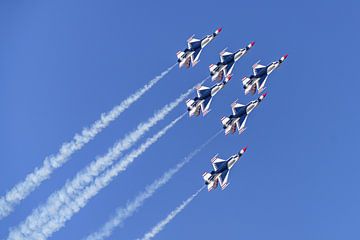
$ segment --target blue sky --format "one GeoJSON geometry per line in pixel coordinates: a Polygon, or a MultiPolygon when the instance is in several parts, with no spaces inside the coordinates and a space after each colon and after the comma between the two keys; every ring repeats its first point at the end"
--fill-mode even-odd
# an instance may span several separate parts
{"type": "MultiPolygon", "coordinates": [[[[220,117],[230,114],[230,104],[236,99],[244,104],[256,97],[244,96],[240,81],[243,76],[251,74],[251,66],[258,60],[266,64],[288,53],[288,60],[269,78],[266,98],[248,119],[247,129],[242,135],[220,136],[214,141],[140,209],[123,227],[116,230],[110,239],[134,239],[141,236],[202,185],[201,173],[211,167],[210,160],[217,152],[224,159],[248,144],[248,151],[241,162],[232,170],[229,187],[225,191],[203,192],[156,238],[161,239],[207,238],[248,239],[358,239],[360,193],[358,189],[360,163],[357,154],[360,115],[358,109],[357,90],[360,86],[356,78],[359,36],[357,11],[360,4],[356,1],[228,1],[224,3],[217,1],[198,2],[140,1],[4,1],[0,2],[0,147],[0,192],[1,196],[42,162],[46,156],[57,152],[62,143],[71,139],[73,135],[96,120],[102,112],[109,110],[152,78],[176,62],[176,52],[184,48],[188,37],[194,34],[199,38],[223,26],[223,32],[203,51],[200,62],[193,70],[175,69],[155,87],[80,151],[73,155],[70,161],[18,206],[12,214],[0,222],[0,238],[6,237],[10,227],[17,225],[54,191],[59,188],[78,171],[107,150],[116,141],[149,117],[157,110],[209,74],[208,65],[219,61],[218,53],[226,47],[233,52],[253,41],[257,42],[254,48],[236,64],[231,82],[212,102],[212,111],[204,118],[185,118],[96,197],[62,229],[53,235],[52,239],[80,239],[100,227],[118,206],[122,206],[140,191],[221,128],[220,117]]],[[[184,103],[151,131],[150,136],[186,110],[184,103]]]]}

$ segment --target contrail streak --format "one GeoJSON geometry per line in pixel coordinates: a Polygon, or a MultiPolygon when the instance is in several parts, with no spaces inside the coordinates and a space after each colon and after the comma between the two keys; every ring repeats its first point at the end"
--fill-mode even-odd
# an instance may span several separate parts
{"type": "Polygon", "coordinates": [[[86,240],[101,240],[105,238],[110,236],[115,228],[122,224],[127,218],[132,216],[136,211],[139,208],[144,204],[145,200],[149,198],[161,187],[165,184],[179,171],[194,157],[204,148],[216,138],[222,131],[221,130],[215,134],[204,143],[193,151],[188,155],[179,163],[177,165],[166,172],[158,179],[154,181],[151,185],[148,185],[142,193],[138,194],[135,199],[127,204],[125,208],[118,208],[116,211],[116,215],[106,222],[99,231],[93,233],[86,238],[86,240]]]}
{"type": "MultiPolygon", "coordinates": [[[[43,240],[48,238],[55,232],[65,225],[66,222],[76,213],[87,204],[87,202],[103,188],[107,186],[120,172],[125,171],[128,165],[132,162],[158,140],[181,119],[185,116],[186,112],[178,117],[165,127],[153,136],[148,139],[136,149],[126,156],[119,162],[106,171],[105,173],[95,179],[94,183],[87,187],[72,200],[65,202],[64,205],[55,211],[53,207],[54,203],[52,201],[43,207],[42,211],[33,214],[33,222],[29,222],[27,226],[33,226],[34,224],[38,227],[35,229],[22,229],[21,236],[25,239],[43,240]]],[[[57,197],[63,198],[67,198],[66,193],[61,192],[57,197]]],[[[8,239],[18,239],[20,235],[11,235],[8,239]]]]}
{"type": "Polygon", "coordinates": [[[166,218],[161,221],[142,237],[143,238],[139,238],[136,240],[149,240],[156,236],[159,232],[163,230],[165,226],[169,223],[183,210],[184,210],[189,203],[206,187],[204,186],[203,186],[195,193],[186,200],[179,206],[169,214],[166,218]]]}
{"type": "Polygon", "coordinates": [[[164,106],[164,107],[145,123],[139,124],[137,129],[117,143],[110,149],[106,155],[99,158],[83,170],[79,172],[73,180],[65,184],[63,188],[51,195],[48,199],[46,204],[44,204],[33,210],[32,214],[22,223],[17,228],[10,230],[9,239],[17,239],[20,236],[26,236],[30,233],[41,227],[48,222],[49,216],[56,214],[58,209],[64,204],[71,202],[71,200],[89,184],[93,181],[93,179],[113,163],[120,155],[123,151],[129,148],[147,131],[159,121],[161,120],[193,91],[193,88],[190,88],[171,103],[164,106]]]}
{"type": "Polygon", "coordinates": [[[101,118],[93,123],[89,128],[84,128],[80,134],[76,134],[71,141],[63,144],[56,155],[51,155],[45,158],[41,167],[35,169],[32,173],[28,174],[24,180],[18,183],[2,197],[0,199],[0,220],[8,215],[13,211],[14,207],[24,199],[33,191],[45,180],[50,177],[53,171],[66,163],[71,155],[82,148],[87,143],[90,141],[113,121],[136,101],[174,68],[176,64],[175,64],[151,80],[145,85],[115,107],[109,112],[101,114],[101,118]]]}

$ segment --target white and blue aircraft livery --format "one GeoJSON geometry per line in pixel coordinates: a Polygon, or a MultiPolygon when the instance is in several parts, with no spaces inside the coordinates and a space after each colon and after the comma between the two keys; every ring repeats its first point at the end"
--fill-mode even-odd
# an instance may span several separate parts
{"type": "Polygon", "coordinates": [[[246,128],[245,127],[245,126],[248,116],[259,104],[265,97],[267,95],[266,93],[262,95],[256,100],[254,100],[245,105],[240,104],[235,101],[231,106],[232,108],[232,112],[233,114],[227,117],[222,117],[221,121],[225,130],[225,135],[232,133],[232,134],[236,131],[236,127],[238,130],[240,135],[246,128]]]}
{"type": "Polygon", "coordinates": [[[214,156],[211,160],[212,165],[214,169],[211,173],[204,172],[203,177],[204,181],[205,179],[205,184],[207,185],[208,191],[210,191],[218,186],[219,182],[222,189],[223,190],[228,186],[229,182],[228,180],[229,176],[229,171],[245,152],[247,148],[245,146],[239,153],[232,156],[226,160],[221,159],[217,157],[217,155],[214,156]]]}
{"type": "Polygon", "coordinates": [[[239,60],[242,57],[254,46],[255,42],[251,42],[251,43],[246,46],[246,47],[239,50],[234,53],[228,52],[227,52],[225,48],[220,54],[220,60],[221,61],[216,64],[212,64],[209,66],[210,74],[212,78],[212,80],[216,80],[218,81],[222,80],[224,76],[231,75],[235,62],[239,60]]]}
{"type": "Polygon", "coordinates": [[[221,32],[222,28],[218,28],[213,34],[209,35],[208,35],[202,39],[198,39],[194,38],[194,35],[192,36],[187,40],[188,46],[184,51],[178,51],[176,55],[177,55],[179,66],[180,69],[184,66],[189,69],[191,61],[191,63],[193,67],[199,62],[199,58],[203,48],[208,44],[221,32]]]}
{"type": "Polygon", "coordinates": [[[254,95],[257,89],[259,94],[260,93],[265,89],[265,86],[268,76],[284,62],[288,55],[289,54],[286,54],[277,61],[273,62],[270,64],[266,66],[259,64],[259,61],[253,65],[253,73],[254,74],[249,77],[245,77],[242,79],[244,90],[245,88],[245,95],[246,95],[250,92],[254,95]]]}
{"type": "Polygon", "coordinates": [[[231,79],[232,75],[228,75],[225,79],[225,80],[212,86],[211,88],[204,86],[199,86],[196,88],[197,92],[197,96],[193,99],[188,99],[186,102],[188,112],[190,117],[193,116],[198,116],[200,115],[200,111],[202,112],[204,117],[210,110],[210,106],[213,96],[215,96],[227,83],[231,79]]]}

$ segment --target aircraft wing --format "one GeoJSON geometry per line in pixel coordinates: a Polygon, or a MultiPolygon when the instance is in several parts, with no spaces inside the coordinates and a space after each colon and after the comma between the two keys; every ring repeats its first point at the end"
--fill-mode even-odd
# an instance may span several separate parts
{"type": "Polygon", "coordinates": [[[246,106],[242,104],[238,103],[235,103],[237,104],[232,105],[232,111],[233,115],[235,115],[244,110],[245,107],[246,109],[246,106]]]}
{"type": "Polygon", "coordinates": [[[188,48],[191,49],[195,48],[196,46],[201,44],[201,40],[194,38],[190,38],[188,41],[188,48]]]}
{"type": "Polygon", "coordinates": [[[229,172],[229,170],[225,170],[224,173],[223,171],[219,177],[219,180],[221,188],[224,189],[225,189],[228,184],[229,172]]]}
{"type": "Polygon", "coordinates": [[[191,57],[191,61],[194,66],[199,60],[200,55],[202,51],[202,48],[197,48],[199,49],[196,49],[191,57]]]}
{"type": "Polygon", "coordinates": [[[268,77],[268,75],[265,75],[259,79],[258,82],[258,89],[264,89],[264,87],[268,77]]]}
{"type": "Polygon", "coordinates": [[[227,63],[226,69],[225,67],[224,72],[225,76],[226,76],[232,73],[232,71],[234,67],[235,62],[233,62],[228,64],[227,63]]]}
{"type": "Polygon", "coordinates": [[[258,63],[257,63],[253,65],[253,71],[254,75],[256,75],[262,70],[266,68],[267,67],[258,63]]]}
{"type": "Polygon", "coordinates": [[[233,57],[233,53],[229,52],[221,52],[220,55],[221,62],[224,62],[229,60],[233,57]]]}
{"type": "Polygon", "coordinates": [[[205,86],[201,86],[197,89],[197,93],[198,97],[201,97],[209,93],[210,89],[210,88],[205,86]]]}
{"type": "Polygon", "coordinates": [[[245,129],[246,119],[247,121],[248,115],[243,115],[236,123],[237,128],[239,132],[239,134],[243,132],[245,129]]]}
{"type": "Polygon", "coordinates": [[[212,165],[215,171],[219,169],[223,164],[223,163],[227,161],[222,159],[221,159],[216,156],[212,159],[212,165]]]}
{"type": "Polygon", "coordinates": [[[202,102],[201,107],[202,111],[204,115],[209,111],[211,102],[212,101],[212,97],[208,97],[210,98],[207,98],[202,102]]]}

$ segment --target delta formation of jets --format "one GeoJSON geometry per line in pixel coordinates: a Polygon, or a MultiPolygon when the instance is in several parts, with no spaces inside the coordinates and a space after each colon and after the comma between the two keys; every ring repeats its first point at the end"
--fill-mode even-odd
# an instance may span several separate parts
{"type": "MultiPolygon", "coordinates": [[[[203,86],[196,86],[197,97],[188,100],[186,102],[187,109],[190,117],[199,116],[201,112],[205,116],[210,110],[210,105],[213,97],[224,88],[231,79],[235,63],[245,55],[254,46],[255,42],[251,42],[244,48],[240,49],[234,53],[229,52],[225,49],[220,52],[220,62],[209,65],[210,76],[213,81],[220,81],[211,87],[203,86]]],[[[248,116],[266,97],[266,92],[254,100],[244,105],[236,102],[231,104],[232,114],[221,119],[221,122],[226,135],[235,133],[237,129],[240,135],[246,129],[245,126],[248,116]]],[[[220,182],[221,189],[225,189],[228,185],[229,171],[245,152],[247,148],[242,148],[240,152],[230,157],[227,160],[219,159],[216,154],[211,160],[213,171],[204,173],[203,178],[209,191],[216,188],[220,182]]],[[[254,74],[242,79],[243,88],[246,96],[250,92],[253,96],[256,92],[260,94],[264,91],[268,76],[284,62],[288,55],[286,54],[277,61],[272,62],[266,66],[256,63],[252,66],[254,74]]],[[[187,40],[188,46],[184,51],[177,52],[179,68],[194,66],[199,62],[200,55],[204,47],[214,40],[217,35],[221,32],[222,28],[219,28],[213,33],[201,39],[197,39],[192,36],[187,40]]]]}

